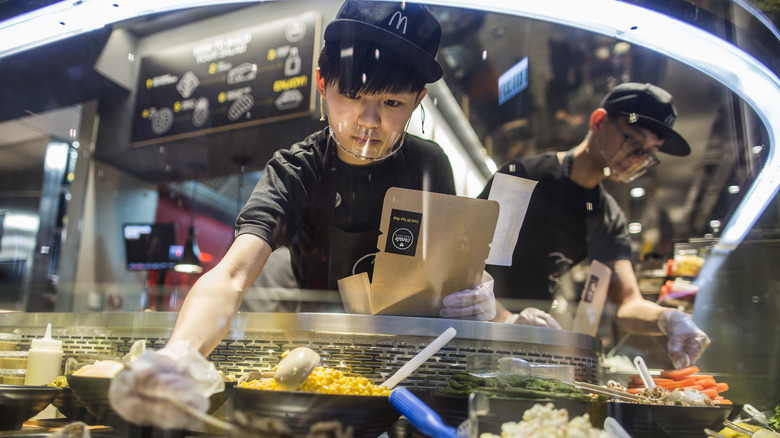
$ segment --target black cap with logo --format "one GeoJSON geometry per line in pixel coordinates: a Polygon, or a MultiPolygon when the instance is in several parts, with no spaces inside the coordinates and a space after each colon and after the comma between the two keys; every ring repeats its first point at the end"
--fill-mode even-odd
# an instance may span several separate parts
{"type": "Polygon", "coordinates": [[[327,26],[324,36],[325,42],[352,40],[374,43],[387,48],[411,62],[429,83],[435,82],[442,77],[442,70],[435,58],[441,40],[441,28],[437,19],[422,5],[404,2],[383,2],[352,0],[347,0],[341,7],[337,14],[336,19],[327,26]]]}
{"type": "Polygon", "coordinates": [[[610,114],[618,114],[626,116],[629,124],[635,124],[646,128],[665,139],[659,151],[678,156],[688,156],[691,151],[689,144],[681,135],[672,129],[677,114],[671,94],[659,87],[649,83],[644,84],[629,82],[616,85],[603,99],[600,106],[610,114]]]}

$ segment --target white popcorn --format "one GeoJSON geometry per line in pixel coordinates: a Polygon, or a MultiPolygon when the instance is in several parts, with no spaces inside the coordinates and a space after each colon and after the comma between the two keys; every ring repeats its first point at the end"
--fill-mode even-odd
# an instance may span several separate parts
{"type": "Polygon", "coordinates": [[[521,422],[507,422],[502,425],[501,435],[486,433],[481,434],[479,438],[609,438],[609,434],[601,430],[592,427],[587,413],[570,419],[566,409],[555,409],[551,402],[544,405],[537,404],[524,412],[521,422]]]}

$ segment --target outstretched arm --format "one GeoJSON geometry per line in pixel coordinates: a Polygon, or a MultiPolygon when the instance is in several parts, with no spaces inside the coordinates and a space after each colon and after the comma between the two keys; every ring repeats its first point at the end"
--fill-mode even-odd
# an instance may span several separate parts
{"type": "Polygon", "coordinates": [[[662,312],[669,309],[647,300],[642,297],[631,262],[627,260],[619,260],[608,264],[612,271],[608,295],[609,299],[618,306],[617,314],[618,322],[624,329],[634,333],[646,335],[662,335],[658,325],[658,320],[662,312]]]}
{"type": "Polygon", "coordinates": [[[631,332],[648,335],[665,334],[668,338],[668,355],[675,367],[680,368],[692,365],[708,347],[711,342],[707,335],[697,327],[689,315],[681,311],[664,307],[645,299],[641,296],[633,269],[630,262],[625,259],[612,263],[613,275],[610,285],[609,296],[618,305],[617,316],[620,325],[631,332]]]}
{"type": "Polygon", "coordinates": [[[189,340],[192,346],[205,356],[209,354],[227,334],[243,299],[263,268],[272,250],[270,244],[255,235],[243,234],[237,237],[222,260],[212,269],[199,278],[187,294],[169,342],[189,340]]]}

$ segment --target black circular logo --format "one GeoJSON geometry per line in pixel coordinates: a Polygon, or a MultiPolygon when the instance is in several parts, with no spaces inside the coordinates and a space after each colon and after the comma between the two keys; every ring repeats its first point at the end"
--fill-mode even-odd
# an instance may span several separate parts
{"type": "Polygon", "coordinates": [[[400,250],[405,250],[411,247],[413,243],[414,237],[412,233],[409,229],[404,228],[400,228],[395,231],[392,236],[392,242],[394,247],[400,250]]]}

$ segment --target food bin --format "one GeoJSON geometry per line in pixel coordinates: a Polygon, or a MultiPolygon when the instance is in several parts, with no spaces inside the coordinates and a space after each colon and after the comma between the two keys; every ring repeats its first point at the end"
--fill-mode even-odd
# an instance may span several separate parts
{"type": "Polygon", "coordinates": [[[9,333],[0,333],[0,351],[12,351],[16,350],[16,348],[20,340],[20,336],[15,334],[9,333]]]}
{"type": "Polygon", "coordinates": [[[26,351],[0,351],[0,369],[25,369],[26,371],[27,366],[28,354],[26,351]]]}
{"type": "Polygon", "coordinates": [[[11,385],[23,385],[25,380],[26,373],[26,369],[0,369],[0,380],[2,384],[11,385]]]}

